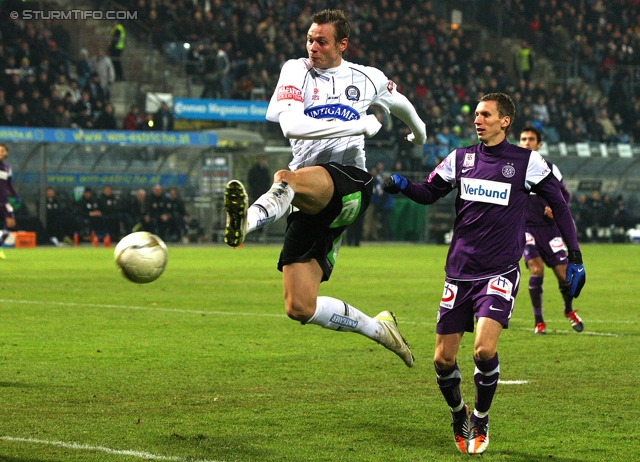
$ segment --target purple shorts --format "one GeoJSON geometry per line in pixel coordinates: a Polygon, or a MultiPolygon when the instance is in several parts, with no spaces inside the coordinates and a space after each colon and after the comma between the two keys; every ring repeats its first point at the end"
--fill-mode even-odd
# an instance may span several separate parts
{"type": "Polygon", "coordinates": [[[11,204],[7,203],[0,203],[0,216],[4,219],[10,218],[11,219],[15,218],[15,216],[11,204]]]}
{"type": "Polygon", "coordinates": [[[442,297],[438,313],[436,332],[442,335],[465,332],[474,332],[474,318],[488,317],[500,323],[506,329],[513,310],[520,279],[520,271],[517,267],[507,274],[480,280],[468,281],[455,280],[446,278],[442,297]]]}
{"type": "Polygon", "coordinates": [[[526,243],[524,253],[524,257],[525,263],[534,258],[540,257],[547,267],[553,268],[560,265],[567,264],[567,254],[561,235],[556,225],[544,227],[532,227],[526,229],[526,243]]]}

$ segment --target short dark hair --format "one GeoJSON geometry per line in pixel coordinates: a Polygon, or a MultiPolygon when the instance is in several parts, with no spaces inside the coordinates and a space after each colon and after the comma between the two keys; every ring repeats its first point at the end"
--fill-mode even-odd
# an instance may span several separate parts
{"type": "Polygon", "coordinates": [[[334,35],[336,42],[340,41],[344,38],[349,38],[350,32],[350,24],[343,10],[326,9],[316,13],[312,17],[312,23],[317,24],[332,24],[335,30],[334,35]]]}
{"type": "Polygon", "coordinates": [[[531,132],[535,134],[537,139],[537,142],[540,143],[543,141],[543,132],[534,126],[528,125],[526,126],[520,130],[520,134],[521,134],[525,132],[531,132]]]}
{"type": "Polygon", "coordinates": [[[481,98],[480,101],[496,101],[499,115],[501,118],[506,116],[510,116],[510,123],[505,129],[505,135],[509,131],[512,125],[515,118],[515,111],[516,113],[515,105],[511,97],[506,94],[502,93],[488,93],[481,98]]]}

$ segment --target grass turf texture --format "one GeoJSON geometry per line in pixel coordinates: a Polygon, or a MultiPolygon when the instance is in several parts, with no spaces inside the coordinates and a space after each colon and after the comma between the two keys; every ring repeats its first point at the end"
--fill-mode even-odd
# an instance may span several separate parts
{"type": "MultiPolygon", "coordinates": [[[[248,244],[236,250],[225,247],[169,247],[169,264],[160,279],[147,285],[135,285],[116,273],[111,249],[86,247],[66,248],[5,249],[8,259],[0,262],[0,461],[123,461],[144,460],[277,461],[446,461],[467,458],[454,448],[448,409],[436,386],[432,363],[435,317],[443,286],[445,246],[373,245],[357,248],[343,247],[331,281],[321,284],[321,294],[340,298],[372,316],[385,309],[393,309],[416,357],[416,366],[410,370],[392,353],[360,335],[334,332],[289,321],[283,311],[280,273],[275,268],[279,247],[248,244]],[[56,446],[52,442],[85,446],[76,448],[56,446]],[[5,437],[44,441],[17,441],[5,437]]],[[[500,339],[501,380],[527,380],[521,385],[500,385],[491,411],[491,443],[484,459],[494,461],[609,461],[640,460],[640,431],[634,419],[640,409],[640,308],[637,292],[640,245],[583,245],[588,284],[575,304],[585,323],[585,333],[574,333],[564,315],[555,277],[546,270],[544,304],[548,335],[535,337],[525,268],[510,329],[500,339]]],[[[472,334],[464,336],[459,354],[464,399],[473,404],[472,334]]]]}

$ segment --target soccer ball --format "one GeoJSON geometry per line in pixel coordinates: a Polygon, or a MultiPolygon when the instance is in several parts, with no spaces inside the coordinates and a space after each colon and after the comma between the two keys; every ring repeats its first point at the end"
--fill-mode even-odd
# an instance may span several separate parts
{"type": "Polygon", "coordinates": [[[144,283],[149,283],[157,279],[163,272],[167,263],[168,255],[165,243],[157,236],[148,232],[134,232],[122,238],[115,248],[114,256],[116,265],[121,274],[132,282],[143,284],[144,283]]]}

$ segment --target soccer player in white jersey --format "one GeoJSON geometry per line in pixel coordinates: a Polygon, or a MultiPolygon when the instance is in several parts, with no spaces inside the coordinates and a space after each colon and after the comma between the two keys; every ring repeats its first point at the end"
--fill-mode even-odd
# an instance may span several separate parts
{"type": "Polygon", "coordinates": [[[343,11],[337,10],[324,10],[313,15],[306,42],[309,57],[287,61],[283,66],[277,86],[267,111],[267,120],[279,123],[285,136],[290,139],[293,156],[288,169],[276,172],[272,188],[249,207],[245,189],[238,180],[228,182],[225,194],[227,221],[224,240],[232,247],[240,246],[248,233],[282,217],[291,204],[297,209],[287,217],[287,229],[277,268],[282,271],[286,314],[292,319],[305,324],[315,324],[331,330],[359,333],[381,344],[401,357],[409,368],[414,364],[413,355],[398,329],[394,313],[383,311],[373,318],[341,300],[317,294],[320,283],[329,279],[338,254],[343,232],[369,205],[374,181],[365,166],[364,138],[374,136],[381,126],[374,114],[365,114],[370,105],[376,104],[400,118],[413,132],[406,138],[418,146],[426,142],[426,127],[409,101],[397,91],[396,85],[377,69],[347,62],[341,57],[348,44],[350,25],[343,11]]]}

